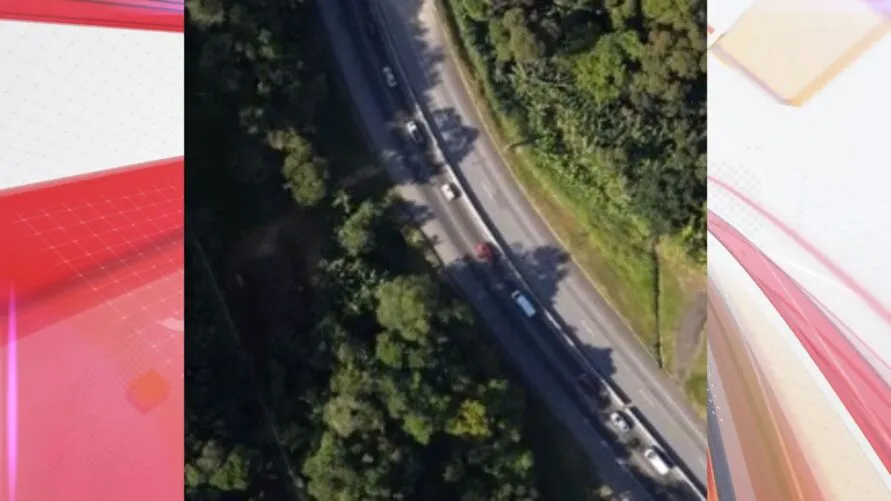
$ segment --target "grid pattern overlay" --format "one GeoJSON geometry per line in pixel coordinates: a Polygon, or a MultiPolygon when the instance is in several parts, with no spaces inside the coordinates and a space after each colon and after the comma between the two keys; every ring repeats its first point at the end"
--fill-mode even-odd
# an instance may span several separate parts
{"type": "Polygon", "coordinates": [[[90,294],[93,301],[100,296],[114,296],[182,267],[182,260],[153,258],[167,245],[183,238],[183,202],[182,159],[178,158],[29,188],[10,193],[0,199],[0,208],[8,219],[0,237],[8,267],[6,279],[14,283],[21,302],[67,285],[73,280],[88,281],[96,294],[90,294]]]}
{"type": "MultiPolygon", "coordinates": [[[[87,308],[99,303],[105,313],[104,321],[113,324],[125,321],[131,334],[140,337],[157,324],[181,322],[183,315],[181,286],[183,278],[182,244],[183,198],[182,188],[162,179],[160,183],[144,187],[135,187],[134,191],[110,194],[106,199],[87,201],[72,207],[62,200],[57,204],[62,208],[45,209],[37,214],[17,213],[17,223],[22,230],[25,245],[35,254],[49,254],[40,259],[74,278],[75,282],[69,284],[87,308]]],[[[169,329],[165,329],[170,334],[163,342],[152,338],[144,340],[155,352],[162,353],[161,347],[167,345],[179,346],[178,358],[182,359],[181,340],[169,329]]],[[[178,353],[165,353],[164,363],[170,364],[178,353]]]]}
{"type": "MultiPolygon", "coordinates": [[[[181,457],[183,350],[183,162],[182,157],[145,165],[125,168],[7,192],[0,199],[0,213],[8,214],[0,231],[7,277],[16,291],[18,374],[16,382],[4,381],[18,386],[18,500],[67,499],[132,499],[138,501],[181,498],[181,457]],[[154,472],[147,478],[164,479],[146,486],[145,471],[154,472]]],[[[3,345],[0,354],[4,360],[10,345],[3,345]]]]}
{"type": "Polygon", "coordinates": [[[177,159],[148,166],[119,170],[89,179],[70,181],[43,189],[24,191],[0,200],[0,207],[7,205],[16,212],[5,233],[11,237],[5,245],[17,248],[19,257],[28,262],[11,281],[18,291],[21,308],[18,335],[22,337],[77,313],[99,307],[105,312],[104,322],[111,327],[123,322],[130,333],[138,338],[162,325],[166,336],[160,341],[153,335],[144,339],[145,345],[161,357],[160,363],[169,364],[182,359],[182,349],[183,209],[182,159],[177,159]],[[42,270],[35,280],[35,270],[42,270]]]}

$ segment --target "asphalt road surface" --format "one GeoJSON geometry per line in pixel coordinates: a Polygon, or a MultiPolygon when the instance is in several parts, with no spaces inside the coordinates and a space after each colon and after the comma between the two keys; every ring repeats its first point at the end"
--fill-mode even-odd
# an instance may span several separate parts
{"type": "Polygon", "coordinates": [[[622,388],[658,430],[669,447],[700,477],[704,478],[705,441],[702,424],[683,403],[683,395],[662,374],[604,301],[566,258],[556,241],[522,196],[493,147],[476,123],[476,117],[454,68],[438,46],[437,32],[419,23],[421,5],[412,0],[383,0],[386,26],[399,49],[389,62],[398,72],[400,86],[410,84],[421,101],[424,113],[446,148],[447,155],[473,193],[462,193],[458,200],[447,203],[437,185],[449,180],[447,172],[432,173],[422,167],[429,160],[402,134],[399,111],[410,105],[404,93],[386,88],[379,70],[389,55],[369,48],[375,27],[355,10],[356,0],[318,2],[339,66],[369,139],[382,153],[383,162],[405,198],[419,208],[417,218],[425,234],[434,241],[437,253],[446,262],[452,279],[466,292],[526,378],[588,450],[601,474],[618,490],[631,491],[638,500],[649,499],[638,478],[628,472],[622,454],[605,436],[601,417],[584,404],[572,382],[582,368],[557,345],[563,342],[550,327],[526,320],[507,297],[516,284],[507,273],[494,267],[463,263],[462,257],[473,252],[475,244],[488,238],[474,218],[464,197],[475,196],[503,242],[507,243],[537,301],[549,308],[589,348],[590,362],[622,388]]]}

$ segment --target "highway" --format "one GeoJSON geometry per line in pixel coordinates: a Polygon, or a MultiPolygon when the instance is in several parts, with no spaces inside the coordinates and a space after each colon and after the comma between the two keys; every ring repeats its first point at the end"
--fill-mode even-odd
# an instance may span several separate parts
{"type": "Polygon", "coordinates": [[[404,198],[418,208],[416,218],[458,287],[463,289],[527,380],[590,453],[599,474],[617,490],[632,492],[634,500],[653,499],[648,494],[675,480],[653,481],[639,457],[628,452],[608,429],[601,408],[584,399],[574,382],[577,375],[593,368],[619,386],[651,424],[658,429],[663,443],[701,482],[705,480],[705,426],[684,403],[682,392],[667,380],[617,316],[565,254],[522,195],[491,142],[484,135],[458,75],[442,48],[441,36],[431,16],[430,5],[408,0],[382,0],[380,17],[370,15],[361,0],[342,0],[318,3],[343,79],[369,140],[381,153],[382,161],[404,198]],[[489,229],[495,230],[494,239],[506,249],[509,266],[482,266],[464,261],[478,242],[492,239],[489,229]],[[403,132],[403,121],[412,114],[422,124],[434,124],[432,132],[443,146],[447,159],[439,158],[437,148],[415,148],[403,132]],[[528,284],[532,298],[556,320],[556,327],[545,320],[527,321],[508,297],[510,291],[528,284]],[[447,203],[437,186],[448,181],[465,188],[457,200],[447,203]],[[388,89],[379,69],[385,64],[393,67],[400,80],[398,89],[388,89]],[[447,161],[459,178],[451,179],[452,170],[441,166],[447,161]],[[414,108],[413,98],[420,100],[420,109],[414,108]],[[432,173],[428,165],[440,165],[432,173]]]}

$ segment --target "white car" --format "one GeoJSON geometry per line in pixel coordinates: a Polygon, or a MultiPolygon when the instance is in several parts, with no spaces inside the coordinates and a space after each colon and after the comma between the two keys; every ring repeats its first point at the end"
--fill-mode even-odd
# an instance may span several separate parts
{"type": "Polygon", "coordinates": [[[414,121],[409,121],[405,123],[406,130],[411,138],[415,143],[419,144],[423,143],[424,138],[417,123],[414,121]]]}
{"type": "Polygon", "coordinates": [[[389,66],[383,66],[382,70],[387,86],[391,88],[395,88],[397,86],[397,82],[394,74],[392,70],[389,66]]]}
{"type": "Polygon", "coordinates": [[[457,192],[453,186],[449,183],[444,183],[440,188],[447,201],[452,201],[457,198],[457,192]]]}
{"type": "Polygon", "coordinates": [[[670,472],[670,468],[669,466],[660,452],[653,448],[649,448],[644,452],[644,456],[653,468],[659,475],[664,476],[670,472]]]}
{"type": "Polygon", "coordinates": [[[624,433],[630,430],[630,424],[623,414],[620,412],[612,412],[609,417],[610,422],[620,431],[624,433]]]}

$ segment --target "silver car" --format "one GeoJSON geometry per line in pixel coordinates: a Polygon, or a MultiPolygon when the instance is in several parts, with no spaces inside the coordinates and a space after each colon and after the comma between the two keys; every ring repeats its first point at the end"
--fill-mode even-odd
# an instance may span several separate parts
{"type": "Polygon", "coordinates": [[[423,144],[424,138],[419,126],[415,121],[409,121],[405,124],[406,130],[413,141],[417,144],[423,144]]]}
{"type": "Polygon", "coordinates": [[[454,201],[457,197],[457,192],[453,186],[449,183],[441,184],[441,190],[443,194],[447,201],[454,201]]]}
{"type": "Polygon", "coordinates": [[[610,414],[609,418],[611,423],[621,432],[624,433],[630,430],[631,427],[629,422],[626,418],[621,412],[617,411],[610,414]]]}
{"type": "Polygon", "coordinates": [[[672,470],[660,452],[654,448],[649,448],[644,451],[644,456],[656,472],[661,476],[665,476],[672,470]]]}

